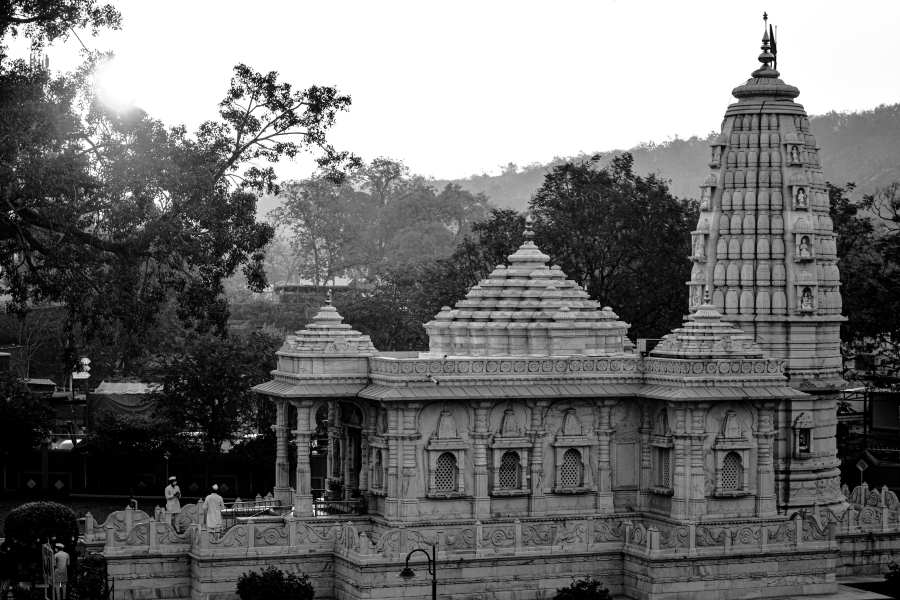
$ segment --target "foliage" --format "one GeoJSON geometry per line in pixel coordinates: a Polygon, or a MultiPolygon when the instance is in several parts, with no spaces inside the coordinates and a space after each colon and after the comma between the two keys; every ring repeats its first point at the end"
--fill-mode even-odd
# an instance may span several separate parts
{"type": "Polygon", "coordinates": [[[78,536],[78,529],[76,515],[69,507],[55,502],[40,501],[23,504],[17,507],[8,513],[4,522],[4,531],[7,539],[20,545],[35,548],[48,541],[55,543],[62,543],[71,554],[73,550],[78,536]]]}
{"type": "Polygon", "coordinates": [[[577,163],[567,163],[554,168],[530,202],[535,219],[536,242],[569,277],[585,287],[592,299],[614,308],[623,320],[631,324],[630,333],[636,337],[659,337],[681,324],[688,300],[684,282],[690,279],[690,232],[696,225],[699,212],[695,203],[678,200],[669,193],[666,183],[653,175],[642,177],[634,174],[632,157],[626,153],[612,159],[609,167],[597,168],[599,157],[577,163]]]}
{"type": "MultiPolygon", "coordinates": [[[[258,193],[277,191],[274,171],[263,165],[308,150],[321,149],[320,166],[332,177],[356,159],[329,146],[325,136],[339,112],[348,109],[351,100],[330,87],[315,86],[298,90],[278,80],[277,72],[260,73],[241,63],[235,67],[230,86],[219,106],[219,120],[203,123],[192,136],[183,126],[169,128],[137,109],[119,112],[101,104],[93,94],[91,72],[104,58],[94,54],[76,73],[52,74],[38,62],[10,61],[2,54],[0,64],[0,182],[7,208],[0,215],[0,266],[3,270],[2,292],[10,295],[10,308],[25,313],[33,303],[54,302],[67,306],[68,362],[83,339],[103,339],[118,350],[120,367],[125,371],[141,349],[144,334],[156,324],[159,310],[175,297],[178,317],[199,331],[224,331],[228,307],[221,296],[223,280],[242,267],[255,290],[265,285],[261,252],[274,234],[271,226],[254,221],[258,193]]],[[[68,0],[62,3],[22,0],[7,8],[17,15],[33,14],[34,19],[23,31],[37,41],[57,36],[68,27],[83,24],[100,27],[118,24],[118,14],[89,0],[68,0]]],[[[5,21],[0,32],[11,33],[14,27],[5,21]]]]}
{"type": "Polygon", "coordinates": [[[251,391],[251,387],[269,380],[271,370],[275,367],[274,354],[280,344],[276,339],[261,333],[253,333],[247,336],[228,336],[224,338],[198,334],[190,336],[181,352],[161,357],[154,379],[162,383],[162,389],[154,395],[162,414],[172,422],[179,424],[181,432],[190,432],[189,441],[196,443],[208,454],[218,454],[224,441],[237,441],[242,435],[267,425],[258,422],[260,399],[251,391]]]}
{"type": "Polygon", "coordinates": [[[900,340],[900,307],[897,300],[900,295],[900,234],[895,225],[900,222],[896,211],[900,204],[894,200],[898,186],[892,185],[876,194],[864,196],[862,200],[853,199],[852,192],[854,187],[851,183],[843,187],[828,184],[831,214],[837,239],[837,252],[841,269],[843,312],[849,319],[841,326],[845,353],[854,355],[860,352],[881,354],[895,369],[900,363],[900,352],[897,345],[900,340]]]}
{"type": "Polygon", "coordinates": [[[270,600],[275,599],[312,600],[315,596],[314,590],[307,575],[303,574],[299,576],[292,573],[288,574],[274,566],[267,566],[260,573],[253,571],[242,574],[238,579],[237,588],[237,593],[241,600],[270,600]]]}
{"type": "MultiPolygon", "coordinates": [[[[99,4],[94,0],[14,0],[0,3],[0,39],[22,35],[30,39],[34,45],[41,46],[69,33],[72,28],[86,28],[95,33],[102,28],[118,28],[121,20],[120,13],[110,4],[99,4]]],[[[0,46],[0,60],[4,50],[0,46]]]]}
{"type": "Polygon", "coordinates": [[[105,556],[98,552],[90,552],[79,562],[78,575],[72,587],[80,600],[107,600],[109,592],[107,564],[105,556]]]}
{"type": "Polygon", "coordinates": [[[311,281],[315,286],[326,285],[339,277],[348,277],[371,284],[391,271],[415,268],[450,255],[455,245],[469,233],[473,223],[483,218],[487,209],[487,198],[472,194],[455,185],[448,185],[438,192],[422,177],[409,177],[407,168],[401,163],[384,158],[378,158],[356,170],[344,182],[336,183],[323,176],[283,184],[282,205],[269,213],[271,219],[289,242],[292,256],[286,259],[283,242],[270,245],[267,251],[267,265],[292,265],[286,280],[303,279],[311,281]]]}
{"type": "Polygon", "coordinates": [[[16,456],[28,453],[49,434],[53,420],[53,413],[46,403],[35,397],[26,390],[22,384],[8,377],[3,377],[0,381],[0,453],[16,456]]]}
{"type": "Polygon", "coordinates": [[[99,455],[138,458],[158,457],[165,449],[171,449],[178,444],[175,435],[177,427],[169,420],[157,415],[131,415],[110,411],[104,411],[94,417],[89,434],[83,443],[83,449],[99,455]]]}
{"type": "Polygon", "coordinates": [[[557,590],[554,600],[611,600],[611,596],[608,590],[602,585],[601,581],[588,577],[571,582],[569,586],[557,590]]]}

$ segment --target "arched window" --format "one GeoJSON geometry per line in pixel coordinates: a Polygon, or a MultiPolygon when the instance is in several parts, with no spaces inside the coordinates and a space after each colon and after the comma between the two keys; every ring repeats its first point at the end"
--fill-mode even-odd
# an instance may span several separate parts
{"type": "Polygon", "coordinates": [[[381,489],[383,486],[383,465],[382,451],[376,448],[373,463],[373,484],[376,489],[381,489]]]}
{"type": "Polygon", "coordinates": [[[455,455],[449,452],[444,452],[437,458],[434,479],[434,491],[441,493],[448,493],[458,491],[458,469],[455,455]]]}
{"type": "Polygon", "coordinates": [[[740,491],[743,487],[743,474],[742,461],[740,455],[735,452],[729,452],[724,458],[722,468],[721,483],[722,481],[722,489],[726,491],[740,491]]]}
{"type": "Polygon", "coordinates": [[[519,464],[519,454],[514,451],[507,451],[502,456],[497,477],[497,486],[502,489],[517,489],[521,487],[521,478],[519,464]]]}
{"type": "Polygon", "coordinates": [[[583,468],[580,451],[571,448],[564,453],[562,463],[559,472],[559,487],[564,488],[576,488],[582,486],[583,476],[583,468]]]}

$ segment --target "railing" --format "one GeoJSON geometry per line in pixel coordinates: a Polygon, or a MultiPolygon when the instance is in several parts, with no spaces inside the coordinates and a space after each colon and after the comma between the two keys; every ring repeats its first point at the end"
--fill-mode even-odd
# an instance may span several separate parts
{"type": "Polygon", "coordinates": [[[222,512],[222,517],[225,530],[229,528],[243,518],[252,518],[267,515],[280,515],[283,511],[280,500],[272,499],[260,499],[262,500],[242,501],[237,501],[226,507],[222,512]]]}
{"type": "Polygon", "coordinates": [[[329,500],[321,498],[315,498],[313,501],[313,514],[317,516],[342,515],[356,515],[363,514],[363,507],[361,499],[342,500],[329,500]]]}

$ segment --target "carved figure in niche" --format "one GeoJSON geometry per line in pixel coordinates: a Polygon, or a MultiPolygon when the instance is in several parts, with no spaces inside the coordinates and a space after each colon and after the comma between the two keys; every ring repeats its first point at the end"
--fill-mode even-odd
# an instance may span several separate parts
{"type": "Polygon", "coordinates": [[[705,249],[704,248],[705,244],[703,235],[700,235],[695,238],[694,249],[694,257],[700,259],[704,258],[705,249]]]}
{"type": "Polygon", "coordinates": [[[711,190],[711,188],[707,187],[702,187],[701,191],[700,210],[709,210],[711,190]]]}
{"type": "Polygon", "coordinates": [[[796,207],[801,208],[807,208],[808,204],[808,199],[806,190],[802,187],[797,189],[796,200],[796,207]]]}
{"type": "Polygon", "coordinates": [[[800,159],[799,149],[797,145],[792,145],[790,148],[790,160],[792,164],[797,164],[801,162],[800,159]]]}
{"type": "Polygon", "coordinates": [[[702,298],[701,293],[701,286],[694,286],[692,290],[692,294],[691,305],[694,306],[700,306],[702,298]]]}
{"type": "Polygon", "coordinates": [[[809,287],[805,287],[802,292],[800,302],[800,309],[804,311],[814,311],[813,300],[813,295],[811,290],[809,287]]]}
{"type": "Polygon", "coordinates": [[[799,248],[799,256],[802,258],[810,258],[812,255],[810,237],[805,235],[801,237],[799,248]]]}
{"type": "Polygon", "coordinates": [[[711,159],[712,163],[719,164],[721,159],[721,154],[722,150],[720,146],[712,146],[712,154],[711,159]]]}

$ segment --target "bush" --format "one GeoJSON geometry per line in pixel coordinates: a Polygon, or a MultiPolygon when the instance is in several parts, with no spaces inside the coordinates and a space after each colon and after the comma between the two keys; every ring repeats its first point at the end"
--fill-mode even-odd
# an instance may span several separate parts
{"type": "Polygon", "coordinates": [[[72,553],[79,534],[76,515],[70,508],[60,503],[40,501],[23,504],[9,512],[4,522],[4,529],[7,539],[22,546],[38,547],[43,543],[47,542],[64,544],[68,552],[72,553]]]}
{"type": "Polygon", "coordinates": [[[77,577],[73,587],[76,592],[76,598],[83,600],[106,600],[109,596],[107,564],[104,556],[96,551],[85,556],[80,562],[77,577]]]}
{"type": "Polygon", "coordinates": [[[608,590],[602,584],[599,580],[589,577],[575,581],[567,587],[558,589],[554,600],[611,600],[611,596],[608,590]]]}
{"type": "Polygon", "coordinates": [[[268,566],[260,573],[254,572],[244,573],[239,577],[237,585],[237,593],[241,600],[312,600],[315,595],[307,575],[298,576],[293,574],[286,574],[281,570],[273,566],[268,566]]]}
{"type": "Polygon", "coordinates": [[[892,594],[895,598],[900,596],[900,566],[898,563],[891,561],[888,566],[888,571],[884,574],[888,589],[888,593],[892,594]]]}

